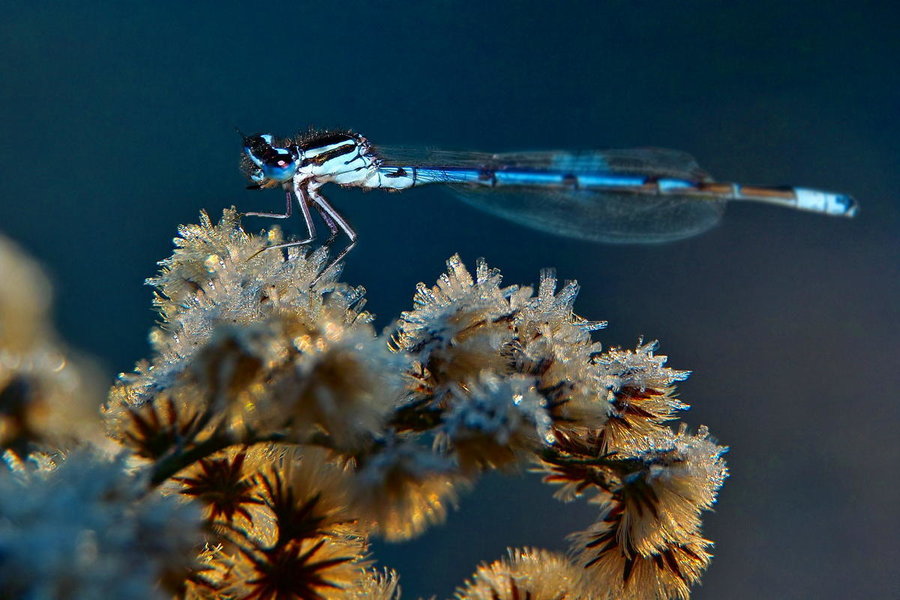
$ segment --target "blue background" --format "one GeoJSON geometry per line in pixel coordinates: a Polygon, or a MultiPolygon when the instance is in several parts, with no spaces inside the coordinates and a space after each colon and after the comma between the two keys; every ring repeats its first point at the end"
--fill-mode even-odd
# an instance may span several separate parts
{"type": "MultiPolygon", "coordinates": [[[[431,188],[398,194],[324,189],[362,236],[345,269],[345,281],[365,285],[380,328],[409,306],[416,281],[432,282],[457,250],[471,266],[479,255],[504,271],[507,283],[531,283],[547,265],[580,282],[579,314],[611,323],[599,336],[606,345],[634,345],[639,335],[660,339],[672,366],[695,371],[680,393],[693,407],[683,418],[692,425],[706,424],[728,446],[732,474],[704,528],[718,554],[694,598],[896,598],[900,593],[898,306],[900,302],[898,180],[900,20],[893,2],[754,1],[750,2],[316,2],[279,3],[7,2],[0,18],[0,228],[44,262],[55,280],[57,323],[67,341],[101,358],[111,378],[148,354],[151,291],[141,283],[169,253],[176,224],[196,221],[201,207],[215,216],[232,203],[243,210],[280,210],[281,194],[249,192],[237,168],[239,141],[232,127],[288,135],[311,126],[355,128],[377,143],[491,150],[657,146],[686,149],[722,181],[787,183],[853,193],[863,208],[852,222],[753,205],[731,207],[722,225],[701,237],[668,245],[639,247],[594,245],[541,234],[482,214],[431,188]]],[[[449,594],[481,561],[499,558],[507,546],[535,545],[563,550],[565,534],[589,525],[595,510],[582,504],[559,505],[534,476],[486,478],[444,525],[405,545],[376,545],[376,557],[400,570],[406,597],[449,594]]],[[[270,226],[266,220],[247,220],[248,229],[270,226]]],[[[298,220],[287,231],[302,234],[298,220]]]]}

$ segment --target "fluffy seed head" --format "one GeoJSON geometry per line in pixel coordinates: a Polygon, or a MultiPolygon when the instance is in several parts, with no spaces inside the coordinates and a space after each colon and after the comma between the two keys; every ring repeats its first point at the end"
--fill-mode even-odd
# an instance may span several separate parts
{"type": "Polygon", "coordinates": [[[570,562],[565,556],[544,550],[543,549],[510,549],[508,557],[489,564],[482,564],[468,582],[456,591],[455,598],[461,600],[587,600],[593,597],[583,585],[582,570],[570,562]]]}
{"type": "Polygon", "coordinates": [[[517,465],[540,448],[552,442],[551,419],[547,411],[545,398],[536,391],[534,378],[515,374],[504,379],[484,371],[479,380],[468,385],[464,390],[461,386],[455,389],[440,432],[450,451],[455,453],[464,471],[470,472],[486,467],[500,468],[517,465]]]}
{"type": "Polygon", "coordinates": [[[0,589],[11,598],[113,598],[132,599],[165,597],[158,586],[161,581],[180,581],[190,565],[194,549],[201,544],[201,517],[196,507],[156,493],[147,493],[146,480],[126,473],[124,457],[112,462],[85,451],[79,451],[60,461],[57,467],[45,462],[42,470],[26,465],[24,471],[12,472],[0,467],[0,555],[0,589]]]}

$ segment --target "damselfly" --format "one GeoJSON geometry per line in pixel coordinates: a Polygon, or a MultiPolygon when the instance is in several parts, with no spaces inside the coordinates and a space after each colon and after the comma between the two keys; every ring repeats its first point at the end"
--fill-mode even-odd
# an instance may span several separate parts
{"type": "Polygon", "coordinates": [[[853,217],[858,204],[848,195],[795,187],[764,187],[714,181],[690,155],[679,151],[651,148],[571,152],[480,153],[374,148],[364,136],[350,132],[318,132],[292,139],[277,140],[270,134],[243,135],[242,167],[256,189],[281,186],[286,192],[285,213],[244,213],[251,216],[282,218],[291,217],[293,198],[299,204],[308,232],[307,238],[273,247],[305,245],[317,238],[310,208],[315,208],[331,231],[330,242],[342,230],[351,242],[328,266],[341,260],[355,245],[358,234],[318,190],[325,183],[369,189],[402,190],[433,183],[447,184],[467,203],[522,225],[568,237],[611,243],[660,243],[690,237],[707,230],[720,221],[728,201],[759,202],[828,215],[853,217]]]}

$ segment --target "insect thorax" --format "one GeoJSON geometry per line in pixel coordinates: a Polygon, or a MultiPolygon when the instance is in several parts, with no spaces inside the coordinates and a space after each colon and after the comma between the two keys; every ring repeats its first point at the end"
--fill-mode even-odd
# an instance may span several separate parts
{"type": "Polygon", "coordinates": [[[344,132],[324,132],[299,142],[300,160],[298,172],[321,183],[331,182],[347,186],[365,186],[367,181],[377,171],[380,161],[367,139],[359,134],[344,132]]]}

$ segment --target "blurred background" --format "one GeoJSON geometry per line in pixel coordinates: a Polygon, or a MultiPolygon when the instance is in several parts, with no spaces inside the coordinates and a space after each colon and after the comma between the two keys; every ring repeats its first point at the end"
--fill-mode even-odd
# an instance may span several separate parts
{"type": "MultiPolygon", "coordinates": [[[[578,313],[611,324],[599,336],[604,345],[633,346],[640,336],[659,340],[671,367],[694,370],[680,394],[693,408],[683,416],[692,427],[705,423],[730,451],[730,476],[703,531],[716,542],[716,556],[694,598],[900,598],[900,402],[900,326],[900,213],[898,209],[900,20],[895,2],[754,1],[418,2],[176,3],[6,2],[0,23],[0,229],[44,262],[55,284],[57,323],[67,341],[101,359],[110,379],[149,353],[146,334],[154,322],[150,289],[141,283],[170,252],[177,224],[197,221],[199,209],[282,210],[280,192],[250,192],[237,168],[240,141],[233,128],[286,135],[311,127],[356,129],[375,143],[487,150],[660,146],[688,150],[718,179],[748,183],[792,184],[853,193],[863,208],[854,221],[754,205],[731,206],[721,226],[695,239],[659,246],[603,246],[549,236],[479,213],[433,188],[394,194],[325,188],[326,195],[358,230],[361,241],[346,263],[344,280],[365,286],[380,329],[410,306],[416,281],[433,282],[455,251],[471,266],[479,255],[503,270],[506,283],[533,283],[544,266],[581,283],[578,313]]],[[[482,561],[498,559],[509,545],[565,549],[565,534],[588,526],[596,511],[583,504],[559,505],[533,475],[485,478],[447,522],[411,543],[376,546],[376,558],[400,571],[405,597],[446,596],[482,561]]],[[[246,219],[250,231],[273,225],[269,220],[246,219]]],[[[288,233],[302,234],[300,219],[285,224],[288,233]]]]}

